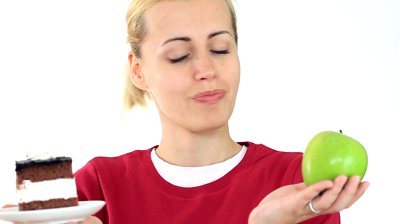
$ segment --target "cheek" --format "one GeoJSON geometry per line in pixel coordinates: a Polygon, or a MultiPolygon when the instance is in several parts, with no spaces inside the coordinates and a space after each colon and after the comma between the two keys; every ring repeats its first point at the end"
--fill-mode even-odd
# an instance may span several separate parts
{"type": "Polygon", "coordinates": [[[232,87],[237,89],[239,85],[240,79],[240,65],[238,60],[233,60],[233,62],[229,64],[229,65],[225,67],[225,71],[227,71],[227,73],[225,73],[229,76],[227,77],[228,81],[232,87]]]}
{"type": "Polygon", "coordinates": [[[146,64],[145,74],[146,78],[146,82],[148,86],[148,88],[154,91],[158,90],[166,93],[176,91],[179,89],[179,83],[183,83],[182,82],[181,80],[176,80],[179,78],[177,74],[178,74],[177,70],[173,69],[169,66],[159,62],[155,62],[150,65],[146,64]]]}
{"type": "Polygon", "coordinates": [[[166,100],[176,98],[183,95],[182,93],[184,93],[186,89],[183,85],[182,80],[178,80],[170,79],[159,83],[158,88],[159,93],[160,91],[161,97],[162,97],[166,99],[166,100]]]}
{"type": "Polygon", "coordinates": [[[157,87],[159,89],[165,93],[168,94],[184,93],[185,92],[189,89],[190,85],[190,80],[187,76],[181,75],[176,71],[172,73],[165,73],[161,74],[157,80],[155,80],[155,84],[157,87]]]}
{"type": "Polygon", "coordinates": [[[161,72],[153,73],[152,77],[148,79],[149,88],[152,92],[154,100],[155,100],[162,104],[173,101],[178,100],[182,100],[179,98],[185,97],[187,92],[190,90],[190,80],[187,79],[178,74],[176,69],[173,71],[168,71],[165,68],[161,74],[161,72]]]}

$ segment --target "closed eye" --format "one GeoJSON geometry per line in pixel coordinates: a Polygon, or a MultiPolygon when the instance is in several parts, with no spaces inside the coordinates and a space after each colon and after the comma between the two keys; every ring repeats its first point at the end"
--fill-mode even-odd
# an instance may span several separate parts
{"type": "Polygon", "coordinates": [[[209,51],[215,54],[228,54],[229,52],[229,50],[211,50],[209,51]]]}
{"type": "Polygon", "coordinates": [[[185,55],[177,58],[171,59],[168,60],[172,63],[177,63],[182,61],[186,59],[189,55],[190,54],[185,55]]]}

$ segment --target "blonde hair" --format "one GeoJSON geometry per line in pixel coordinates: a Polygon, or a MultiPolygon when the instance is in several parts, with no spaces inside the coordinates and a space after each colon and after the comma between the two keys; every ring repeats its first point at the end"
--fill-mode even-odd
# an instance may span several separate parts
{"type": "MultiPolygon", "coordinates": [[[[146,34],[146,30],[145,26],[144,15],[145,11],[154,5],[160,2],[167,1],[173,1],[171,0],[132,0],[129,6],[126,17],[127,32],[128,32],[127,42],[130,44],[131,50],[136,57],[141,58],[141,41],[145,38],[146,34]]],[[[146,106],[146,99],[150,98],[149,94],[145,91],[136,87],[132,82],[129,69],[129,65],[127,65],[126,71],[124,99],[124,105],[126,109],[130,109],[137,105],[146,106]]],[[[234,32],[235,40],[237,43],[237,34],[236,15],[234,7],[231,0],[225,0],[231,14],[231,19],[234,32]]]]}

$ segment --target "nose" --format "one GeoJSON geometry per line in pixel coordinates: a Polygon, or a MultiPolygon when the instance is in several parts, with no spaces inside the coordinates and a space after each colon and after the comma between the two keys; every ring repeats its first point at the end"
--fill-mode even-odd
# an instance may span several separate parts
{"type": "Polygon", "coordinates": [[[206,80],[214,78],[216,75],[215,63],[213,60],[212,56],[208,53],[204,53],[204,54],[199,55],[195,58],[194,63],[194,76],[196,80],[206,80]]]}

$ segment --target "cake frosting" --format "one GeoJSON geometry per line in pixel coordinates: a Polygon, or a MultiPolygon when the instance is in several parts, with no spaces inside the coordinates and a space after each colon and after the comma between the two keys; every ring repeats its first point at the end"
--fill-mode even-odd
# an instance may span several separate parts
{"type": "Polygon", "coordinates": [[[57,156],[53,153],[47,152],[30,152],[26,154],[26,160],[44,160],[53,159],[59,157],[63,157],[61,156],[57,156]]]}

